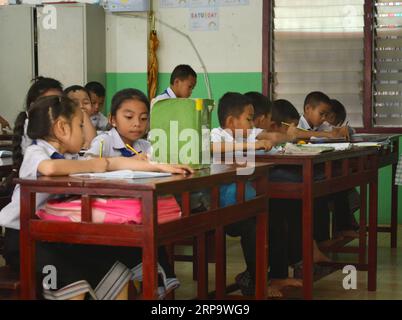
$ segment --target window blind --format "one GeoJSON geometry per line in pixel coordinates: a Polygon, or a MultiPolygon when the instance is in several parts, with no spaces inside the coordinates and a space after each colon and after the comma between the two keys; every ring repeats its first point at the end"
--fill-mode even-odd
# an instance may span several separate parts
{"type": "Polygon", "coordinates": [[[275,0],[273,6],[274,23],[273,30],[273,99],[286,99],[292,102],[301,113],[303,112],[303,104],[305,96],[312,91],[321,91],[342,102],[347,110],[349,124],[356,127],[363,127],[363,101],[364,37],[364,0],[275,0]]]}
{"type": "Polygon", "coordinates": [[[374,74],[373,93],[374,117],[373,122],[375,127],[402,127],[402,2],[393,2],[376,0],[374,3],[374,43],[373,47],[374,53],[374,74]]]}

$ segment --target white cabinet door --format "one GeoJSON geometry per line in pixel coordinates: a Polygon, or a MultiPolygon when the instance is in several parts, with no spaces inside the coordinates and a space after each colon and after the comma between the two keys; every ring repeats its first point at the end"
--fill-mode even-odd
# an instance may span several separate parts
{"type": "Polygon", "coordinates": [[[23,110],[25,97],[34,76],[33,39],[33,7],[22,5],[16,6],[0,6],[0,98],[0,114],[9,121],[12,126],[18,113],[23,110]]]}
{"type": "Polygon", "coordinates": [[[47,19],[49,19],[49,14],[55,14],[51,10],[44,14],[43,8],[38,8],[37,14],[38,34],[38,74],[44,76],[54,78],[62,82],[65,88],[71,85],[84,85],[86,81],[86,76],[85,72],[86,66],[86,48],[85,44],[86,38],[84,26],[85,18],[85,7],[79,4],[75,5],[54,5],[56,17],[55,29],[48,29],[47,19]]]}

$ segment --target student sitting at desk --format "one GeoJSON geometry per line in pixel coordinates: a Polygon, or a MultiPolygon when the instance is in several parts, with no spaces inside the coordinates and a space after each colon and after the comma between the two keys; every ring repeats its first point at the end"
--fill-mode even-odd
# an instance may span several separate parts
{"type": "MultiPolygon", "coordinates": [[[[258,140],[258,132],[263,130],[256,130],[253,125],[254,111],[251,99],[239,93],[226,93],[220,100],[218,106],[218,116],[221,127],[213,129],[211,133],[212,150],[220,155],[223,152],[243,151],[261,149],[270,150],[274,144],[271,140],[258,140]]],[[[256,224],[255,219],[251,219],[228,226],[224,229],[229,236],[236,237],[241,237],[241,245],[246,264],[246,270],[236,276],[236,281],[243,295],[254,295],[255,289],[256,252],[255,247],[256,224]]],[[[220,187],[220,205],[224,207],[236,204],[236,184],[230,184],[220,187]]],[[[250,200],[256,196],[256,192],[250,182],[247,182],[245,190],[245,201],[250,200]]],[[[282,295],[279,289],[271,284],[269,288],[269,295],[272,297],[281,297],[282,295]]]]}
{"type": "Polygon", "coordinates": [[[28,137],[27,133],[28,121],[28,114],[34,102],[39,98],[44,96],[59,95],[59,96],[63,94],[63,90],[62,85],[59,81],[51,78],[41,77],[37,77],[33,82],[27,94],[25,104],[25,111],[20,112],[17,117],[14,126],[13,147],[20,146],[21,154],[13,154],[13,158],[14,157],[19,157],[25,153],[26,148],[32,144],[32,140],[28,137]],[[23,133],[21,136],[21,132],[23,133]]]}
{"type": "MultiPolygon", "coordinates": [[[[331,99],[331,112],[328,114],[327,119],[328,124],[334,127],[339,127],[343,126],[346,120],[347,115],[345,106],[342,103],[335,99],[331,99]]],[[[349,131],[349,135],[352,135],[356,133],[356,130],[349,126],[347,121],[346,126],[347,126],[349,131]]]]}
{"type": "Polygon", "coordinates": [[[157,101],[165,99],[178,98],[190,98],[191,94],[197,83],[197,75],[195,71],[188,65],[177,65],[171,75],[170,82],[170,86],[160,95],[154,98],[151,102],[151,108],[157,101]]]}
{"type": "Polygon", "coordinates": [[[311,92],[306,96],[304,104],[304,114],[300,118],[298,126],[299,130],[298,134],[298,138],[304,139],[308,139],[312,137],[321,137],[336,138],[343,137],[348,138],[349,136],[348,127],[342,127],[340,128],[331,126],[326,123],[326,119],[331,110],[331,102],[328,96],[321,92],[311,92]]]}
{"type": "MultiPolygon", "coordinates": [[[[19,166],[19,179],[34,178],[41,176],[65,176],[73,173],[96,172],[101,172],[125,169],[145,171],[160,171],[184,174],[191,171],[189,167],[154,164],[141,160],[122,158],[101,158],[82,160],[78,161],[77,153],[81,148],[84,141],[83,128],[83,113],[78,104],[66,97],[51,96],[39,98],[30,109],[27,133],[34,143],[27,148],[23,158],[18,158],[15,164],[19,166]]],[[[131,269],[140,261],[141,256],[138,250],[131,248],[119,248],[104,246],[89,246],[39,242],[37,245],[36,270],[38,277],[44,277],[42,271],[44,266],[49,265],[55,266],[57,271],[57,289],[62,288],[77,281],[86,280],[94,288],[115,262],[119,261],[131,269]]],[[[0,225],[5,227],[5,239],[4,256],[7,264],[18,272],[20,264],[19,232],[20,228],[20,188],[18,184],[14,190],[11,203],[2,209],[0,213],[0,225]]],[[[36,209],[40,208],[52,196],[48,194],[36,193],[36,209]]],[[[118,296],[120,291],[116,290],[114,298],[118,296]]],[[[14,153],[21,155],[20,149],[14,153]]],[[[19,149],[20,145],[14,148],[19,149]]]]}
{"type": "Polygon", "coordinates": [[[275,100],[272,105],[272,116],[270,124],[268,131],[276,132],[287,133],[290,127],[297,127],[299,123],[300,119],[300,115],[297,110],[293,105],[293,104],[286,100],[281,99],[279,100],[275,100]]]}
{"type": "Polygon", "coordinates": [[[104,131],[109,129],[109,122],[106,116],[102,114],[102,112],[104,105],[106,92],[105,89],[101,83],[93,81],[86,84],[85,87],[89,93],[90,98],[92,105],[92,112],[90,118],[92,124],[96,130],[104,131]]]}
{"type": "MultiPolygon", "coordinates": [[[[288,278],[288,266],[297,263],[301,258],[301,248],[299,248],[301,233],[300,225],[301,223],[299,213],[301,209],[298,201],[276,199],[270,201],[270,212],[274,213],[270,215],[270,276],[273,280],[273,284],[280,288],[291,286],[301,286],[301,280],[288,278]]],[[[271,107],[272,115],[270,123],[258,121],[256,123],[260,129],[265,129],[269,132],[277,132],[290,139],[288,132],[295,129],[300,117],[299,113],[291,103],[285,100],[278,100],[273,102],[271,107]]],[[[298,181],[301,176],[300,168],[288,166],[275,166],[270,172],[270,179],[277,181],[298,181]]],[[[267,100],[256,94],[252,100],[254,108],[260,112],[267,108],[267,100]]],[[[314,262],[319,262],[328,261],[328,259],[318,248],[316,241],[314,241],[314,262]]],[[[315,202],[315,210],[321,212],[325,207],[326,203],[323,199],[315,202]]],[[[317,220],[314,224],[319,225],[321,221],[317,220]]],[[[319,214],[315,215],[316,220],[319,214]]]]}
{"type": "MultiPolygon", "coordinates": [[[[359,229],[359,225],[356,220],[354,214],[356,211],[360,209],[360,196],[356,189],[352,189],[344,193],[336,194],[333,200],[332,207],[334,214],[334,219],[335,231],[334,238],[352,237],[356,239],[359,235],[357,231],[359,229]],[[344,201],[346,197],[347,202],[344,201]]],[[[347,115],[345,106],[337,100],[331,98],[331,111],[327,117],[327,121],[331,126],[340,127],[345,123],[347,115]]],[[[350,136],[356,132],[353,128],[348,126],[350,136]]]]}
{"type": "Polygon", "coordinates": [[[257,129],[258,134],[261,134],[262,139],[267,139],[273,141],[277,144],[294,140],[296,137],[295,131],[297,125],[292,125],[288,128],[282,132],[278,130],[272,130],[273,125],[272,116],[272,105],[268,98],[262,94],[257,92],[249,92],[244,95],[249,97],[251,101],[254,108],[254,120],[253,118],[254,125],[257,129]]]}
{"type": "MultiPolygon", "coordinates": [[[[296,200],[284,200],[278,199],[270,201],[270,210],[274,214],[270,215],[271,223],[277,227],[270,230],[272,241],[280,242],[281,246],[271,245],[271,269],[272,277],[278,279],[286,279],[288,276],[288,266],[297,264],[297,268],[300,269],[301,249],[300,242],[301,244],[301,202],[296,200]]],[[[288,134],[289,130],[294,130],[299,122],[300,116],[298,112],[291,102],[282,99],[272,102],[272,116],[269,131],[275,131],[288,134]]],[[[327,234],[325,230],[326,224],[326,219],[321,220],[328,215],[328,207],[326,198],[320,198],[315,201],[314,206],[314,225],[313,260],[315,263],[331,261],[320,250],[317,244],[317,241],[327,240],[327,234]]],[[[274,182],[302,182],[302,177],[301,168],[296,166],[279,166],[274,167],[270,172],[270,180],[274,182]]],[[[315,273],[318,274],[326,273],[330,271],[315,264],[315,273]]],[[[324,177],[323,173],[318,172],[314,178],[318,180],[324,177]]],[[[290,282],[287,280],[282,283],[290,282]]]]}
{"type": "Polygon", "coordinates": [[[118,92],[113,96],[111,106],[111,121],[112,129],[104,133],[97,136],[92,142],[90,147],[84,155],[88,156],[121,157],[133,157],[139,160],[148,160],[148,156],[151,156],[151,146],[149,142],[143,138],[146,134],[149,127],[149,102],[145,95],[140,91],[136,89],[125,89],[118,92]]]}
{"type": "Polygon", "coordinates": [[[267,151],[272,149],[276,142],[277,141],[268,140],[269,136],[265,130],[261,129],[255,128],[253,123],[254,115],[254,110],[251,99],[239,93],[235,93],[229,92],[224,95],[219,102],[218,111],[218,116],[221,127],[211,130],[212,149],[214,153],[254,150],[258,150],[262,149],[267,151]],[[234,144],[227,144],[228,141],[234,144]]]}
{"type": "MultiPolygon", "coordinates": [[[[328,137],[333,133],[332,137],[336,137],[340,133],[344,136],[349,138],[350,130],[348,126],[340,127],[333,126],[334,123],[338,125],[344,122],[346,115],[345,107],[335,100],[331,100],[324,93],[318,92],[313,92],[308,94],[305,100],[305,114],[300,119],[298,128],[316,131],[312,134],[305,132],[303,136],[319,136],[324,135],[328,137]],[[327,120],[331,121],[332,124],[328,123],[327,120]]],[[[351,203],[359,203],[359,197],[352,191],[343,191],[332,195],[329,199],[332,204],[332,209],[334,216],[336,231],[333,238],[352,237],[358,237],[357,228],[357,224],[352,213],[357,210],[356,205],[354,205],[354,209],[351,208],[351,203]],[[349,199],[349,195],[353,193],[352,202],[349,199]]],[[[319,238],[323,244],[330,244],[333,242],[329,240],[329,234],[325,236],[319,238]]]]}
{"type": "Polygon", "coordinates": [[[78,85],[74,85],[69,87],[64,90],[64,94],[78,104],[83,112],[84,120],[83,127],[85,139],[83,146],[83,150],[84,149],[88,148],[91,142],[96,135],[96,130],[91,121],[90,117],[93,113],[94,108],[93,107],[90,99],[89,92],[83,87],[78,85]]]}
{"type": "MultiPolygon", "coordinates": [[[[346,132],[348,137],[355,132],[350,126],[338,127],[343,125],[346,119],[346,109],[338,100],[329,100],[330,107],[327,111],[328,100],[325,94],[318,92],[313,92],[306,97],[305,110],[306,118],[301,118],[299,122],[299,127],[307,129],[307,119],[311,120],[310,123],[315,123],[316,126],[315,131],[319,134],[324,131],[326,132],[336,130],[346,132]],[[321,114],[324,118],[320,118],[320,122],[325,118],[325,121],[319,127],[318,117],[317,112],[322,112],[321,114]],[[316,105],[315,111],[311,108],[316,105]]],[[[339,240],[345,237],[350,237],[355,238],[360,235],[355,231],[359,228],[353,213],[359,209],[360,205],[360,198],[358,192],[354,189],[347,191],[343,191],[335,194],[330,197],[330,205],[334,214],[334,221],[335,229],[334,238],[339,240]]],[[[332,240],[327,243],[327,244],[331,244],[332,240]]]]}
{"type": "MultiPolygon", "coordinates": [[[[84,157],[107,157],[133,159],[147,163],[151,156],[151,144],[146,140],[142,139],[146,134],[149,127],[149,100],[140,90],[134,89],[125,89],[118,92],[113,96],[111,104],[111,124],[113,128],[109,131],[99,135],[93,140],[90,147],[85,153],[84,157]]],[[[169,264],[164,247],[159,249],[160,262],[165,271],[168,278],[175,278],[172,268],[169,264]]],[[[178,280],[174,282],[178,284],[178,280]]]]}

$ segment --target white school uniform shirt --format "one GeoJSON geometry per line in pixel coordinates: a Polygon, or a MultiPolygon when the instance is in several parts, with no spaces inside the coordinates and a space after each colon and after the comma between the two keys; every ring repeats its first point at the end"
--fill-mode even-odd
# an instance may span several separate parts
{"type": "Polygon", "coordinates": [[[108,128],[109,123],[107,117],[102,114],[103,113],[98,112],[90,117],[91,122],[95,129],[97,130],[106,131],[108,128]]]}
{"type": "Polygon", "coordinates": [[[255,128],[251,129],[251,131],[247,138],[245,138],[239,135],[234,137],[230,132],[220,127],[219,128],[215,128],[211,130],[211,141],[212,143],[227,142],[244,143],[242,142],[255,142],[257,141],[257,137],[263,130],[264,129],[255,128]]]}
{"type": "MultiPolygon", "coordinates": [[[[119,149],[126,148],[125,144],[116,129],[112,128],[111,130],[103,133],[94,138],[89,149],[85,152],[84,157],[99,156],[101,148],[101,141],[103,140],[102,156],[107,157],[120,157],[123,155],[119,149]]],[[[137,139],[132,146],[132,147],[139,152],[142,151],[143,154],[150,156],[152,152],[151,148],[151,144],[146,140],[142,139],[137,139]]]]}
{"type": "Polygon", "coordinates": [[[27,133],[28,121],[29,123],[28,118],[27,118],[24,123],[24,134],[23,134],[20,146],[21,146],[21,151],[23,155],[24,155],[27,148],[28,147],[32,144],[32,139],[28,137],[27,133]]]}
{"type": "MultiPolygon", "coordinates": [[[[30,145],[26,148],[24,158],[19,171],[19,178],[35,178],[39,176],[38,167],[42,161],[51,159],[52,154],[57,151],[54,147],[44,140],[38,139],[35,144],[30,145]]],[[[0,211],[0,225],[9,228],[20,230],[20,185],[17,184],[13,192],[11,202],[0,211]]],[[[36,209],[40,207],[50,198],[50,194],[40,193],[36,193],[36,209]]],[[[65,154],[66,159],[78,159],[78,155],[65,154]]]]}
{"type": "Polygon", "coordinates": [[[151,105],[151,110],[153,106],[156,102],[157,102],[161,100],[176,98],[177,98],[175,94],[171,88],[169,86],[164,92],[153,99],[152,98],[151,105]]]}
{"type": "Polygon", "coordinates": [[[303,114],[300,118],[297,128],[306,130],[313,131],[321,132],[326,131],[324,132],[332,131],[332,127],[329,123],[325,122],[321,125],[318,127],[311,127],[303,114]]]}

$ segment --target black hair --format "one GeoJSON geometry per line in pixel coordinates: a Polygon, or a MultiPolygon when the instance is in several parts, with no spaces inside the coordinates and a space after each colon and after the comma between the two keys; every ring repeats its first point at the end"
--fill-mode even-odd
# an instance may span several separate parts
{"type": "MultiPolygon", "coordinates": [[[[33,140],[47,138],[53,136],[51,131],[54,121],[60,117],[64,117],[68,120],[71,120],[78,106],[75,102],[68,98],[63,96],[47,96],[38,98],[33,104],[28,114],[28,121],[27,135],[33,140]]],[[[19,169],[23,158],[22,152],[20,144],[17,145],[13,144],[13,163],[15,167],[19,169]]],[[[22,132],[20,139],[24,133],[22,132]]]]}
{"type": "Polygon", "coordinates": [[[337,100],[335,99],[331,99],[331,103],[332,111],[335,115],[336,126],[340,126],[345,122],[347,114],[346,115],[346,110],[343,104],[337,100]]]}
{"type": "Polygon", "coordinates": [[[64,94],[67,96],[70,92],[81,91],[83,91],[87,93],[89,98],[90,96],[89,92],[86,88],[79,85],[73,85],[69,87],[64,90],[64,94]]]}
{"type": "Polygon", "coordinates": [[[106,93],[105,87],[100,83],[95,81],[91,81],[93,82],[88,82],[85,86],[86,89],[90,92],[94,93],[96,96],[101,97],[105,97],[106,93]]]}
{"type": "Polygon", "coordinates": [[[195,71],[193,70],[191,66],[183,64],[175,67],[171,75],[170,80],[170,84],[173,85],[175,80],[177,79],[182,80],[184,80],[191,76],[197,79],[197,75],[195,71]]]}
{"type": "Polygon", "coordinates": [[[331,102],[329,97],[325,94],[321,92],[318,91],[312,92],[307,95],[304,102],[304,110],[308,104],[314,108],[318,106],[319,104],[324,103],[328,105],[329,106],[331,106],[331,102]]]}
{"type": "Polygon", "coordinates": [[[128,88],[129,89],[124,89],[116,93],[113,97],[111,103],[111,116],[116,116],[116,114],[122,103],[128,100],[133,100],[131,99],[137,100],[143,102],[146,106],[149,113],[150,108],[150,104],[148,99],[144,93],[138,89],[128,88]]]}
{"type": "Polygon", "coordinates": [[[265,116],[271,113],[271,102],[267,97],[262,94],[258,92],[248,92],[244,95],[250,99],[252,104],[254,108],[254,119],[255,119],[261,116],[265,116]]]}
{"type": "Polygon", "coordinates": [[[36,77],[38,78],[33,79],[33,83],[28,91],[26,98],[26,104],[25,102],[26,111],[29,111],[30,107],[38,98],[44,94],[49,90],[53,89],[60,90],[60,92],[63,92],[63,87],[61,83],[59,81],[52,78],[43,77],[41,76],[36,77]]]}
{"type": "MultiPolygon", "coordinates": [[[[33,78],[33,83],[28,91],[26,98],[25,105],[25,111],[20,112],[17,117],[14,124],[13,135],[13,149],[21,145],[22,137],[24,134],[24,130],[25,122],[28,117],[28,113],[37,99],[39,98],[48,91],[52,89],[60,90],[61,93],[63,93],[63,88],[61,83],[57,80],[50,78],[40,76],[34,79],[33,78]]],[[[13,154],[14,165],[14,170],[19,169],[19,165],[16,161],[17,158],[22,157],[21,150],[18,152],[13,154]],[[14,154],[16,158],[14,160],[14,154]]]]}
{"type": "Polygon", "coordinates": [[[273,102],[272,107],[272,121],[276,123],[278,126],[282,126],[282,122],[290,123],[293,119],[299,121],[300,117],[299,113],[292,103],[286,100],[282,99],[273,102]]]}
{"type": "Polygon", "coordinates": [[[233,92],[229,92],[222,96],[223,97],[219,100],[218,109],[218,116],[219,122],[221,127],[224,128],[226,120],[229,116],[239,117],[243,113],[246,106],[248,105],[252,105],[252,102],[250,98],[242,94],[233,92]]]}

